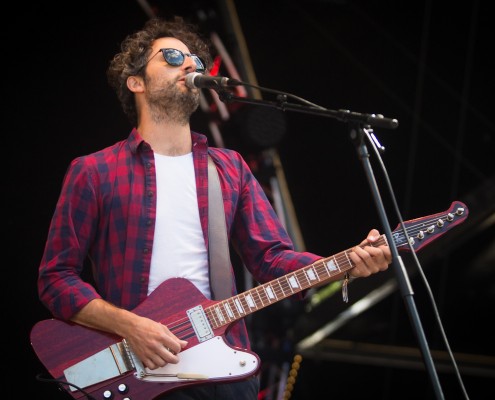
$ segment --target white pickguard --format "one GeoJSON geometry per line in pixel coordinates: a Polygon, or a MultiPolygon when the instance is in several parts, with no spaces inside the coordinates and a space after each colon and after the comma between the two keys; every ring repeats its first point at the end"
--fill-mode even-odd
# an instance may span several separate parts
{"type": "Polygon", "coordinates": [[[227,345],[221,336],[218,336],[183,351],[178,354],[180,360],[178,364],[171,364],[152,370],[145,368],[143,377],[140,376],[140,371],[136,372],[136,377],[145,381],[162,382],[174,382],[210,379],[233,378],[251,374],[258,368],[259,360],[256,355],[233,348],[227,345]]]}

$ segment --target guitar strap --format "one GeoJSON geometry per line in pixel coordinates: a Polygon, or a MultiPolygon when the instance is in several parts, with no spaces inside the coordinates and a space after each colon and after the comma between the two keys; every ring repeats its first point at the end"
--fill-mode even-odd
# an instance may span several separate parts
{"type": "Polygon", "coordinates": [[[208,154],[208,226],[209,248],[210,286],[212,293],[212,299],[221,300],[231,297],[232,281],[232,277],[230,269],[230,258],[226,227],[225,214],[223,201],[217,169],[211,157],[208,154]]]}

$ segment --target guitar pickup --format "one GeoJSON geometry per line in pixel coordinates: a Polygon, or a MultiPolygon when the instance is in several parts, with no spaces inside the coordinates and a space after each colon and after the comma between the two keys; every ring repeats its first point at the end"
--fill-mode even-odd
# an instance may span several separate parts
{"type": "Polygon", "coordinates": [[[186,311],[195,332],[198,340],[200,343],[210,339],[214,337],[214,333],[203,309],[200,305],[190,309],[186,311]]]}

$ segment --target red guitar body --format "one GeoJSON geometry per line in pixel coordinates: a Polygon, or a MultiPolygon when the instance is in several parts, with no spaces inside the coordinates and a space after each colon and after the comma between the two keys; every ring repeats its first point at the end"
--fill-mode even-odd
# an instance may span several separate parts
{"type": "MultiPolygon", "coordinates": [[[[202,377],[198,379],[190,378],[162,382],[142,380],[135,376],[135,371],[131,370],[120,375],[85,388],[84,391],[90,394],[96,399],[103,399],[103,392],[112,393],[114,400],[135,399],[154,399],[164,393],[200,383],[211,383],[244,380],[257,373],[260,365],[259,358],[255,353],[229,346],[225,341],[223,335],[229,325],[224,325],[214,329],[214,337],[200,344],[190,325],[186,324],[185,330],[180,336],[188,341],[188,346],[180,353],[180,357],[187,355],[188,349],[205,347],[205,354],[195,353],[203,361],[208,357],[211,369],[215,368],[214,362],[220,362],[227,366],[221,377],[202,377]],[[244,375],[237,365],[247,360],[244,375]],[[206,349],[207,342],[222,341],[213,345],[213,350],[206,349]],[[229,368],[228,363],[237,364],[229,368]],[[211,350],[215,353],[212,358],[211,350]]],[[[33,328],[31,334],[31,343],[37,355],[54,378],[66,383],[65,370],[118,342],[122,339],[97,330],[93,330],[82,326],[53,319],[39,321],[33,328]]],[[[174,278],[163,283],[142,303],[133,311],[138,314],[159,321],[168,326],[173,326],[176,322],[189,319],[185,311],[201,305],[204,309],[219,303],[205,298],[199,290],[186,279],[174,278]]],[[[76,399],[86,397],[82,391],[73,391],[65,385],[68,392],[76,399]]],[[[193,365],[190,374],[199,374],[193,365]]],[[[100,368],[97,364],[93,368],[100,368]]]]}

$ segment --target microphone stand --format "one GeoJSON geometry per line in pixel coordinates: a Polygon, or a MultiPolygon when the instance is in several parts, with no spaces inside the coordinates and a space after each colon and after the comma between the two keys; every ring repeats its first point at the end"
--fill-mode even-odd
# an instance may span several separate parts
{"type": "MultiPolygon", "coordinates": [[[[395,129],[399,122],[395,119],[386,118],[378,114],[366,114],[354,112],[347,110],[333,110],[311,106],[304,106],[287,102],[287,95],[277,95],[278,102],[253,99],[235,96],[227,90],[222,90],[217,92],[221,101],[228,103],[235,101],[239,102],[276,108],[284,111],[289,110],[309,114],[331,117],[338,120],[349,123],[349,131],[350,137],[356,147],[357,154],[361,161],[372,192],[373,196],[388,243],[394,243],[391,229],[369,159],[369,154],[365,143],[366,129],[373,126],[391,129],[395,129]]],[[[432,384],[437,399],[444,399],[443,394],[424,332],[413,297],[413,291],[404,264],[396,246],[390,246],[392,257],[392,264],[398,281],[398,285],[406,307],[408,314],[419,344],[424,363],[432,384]]]]}

